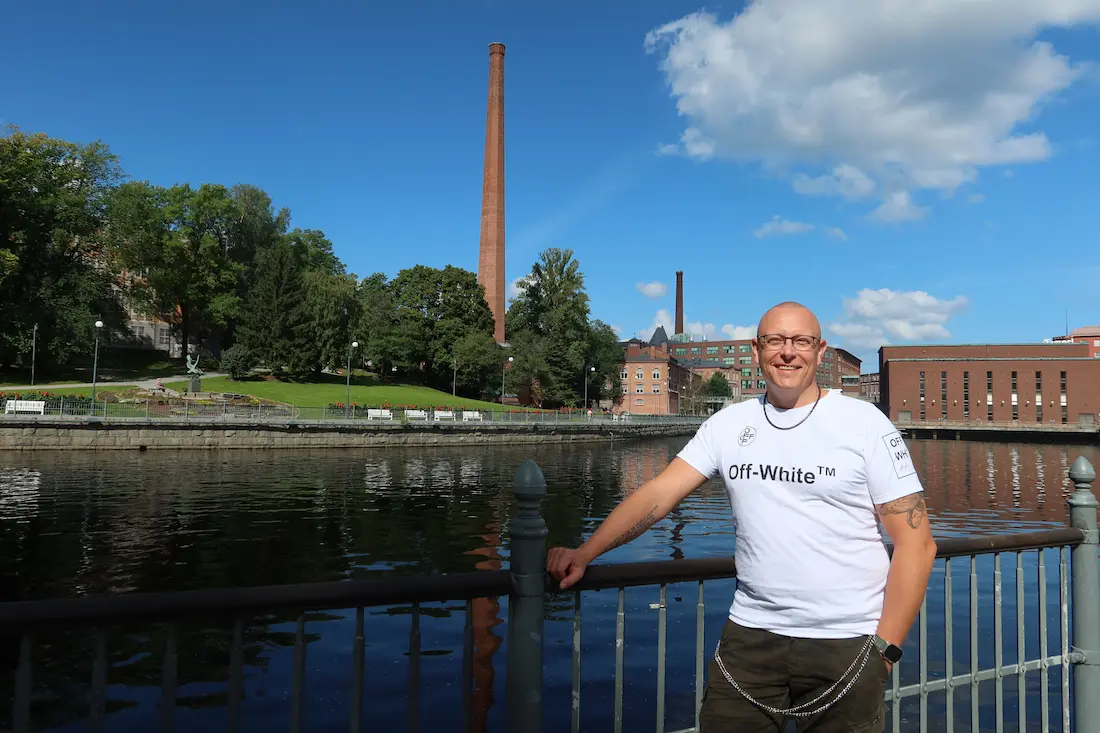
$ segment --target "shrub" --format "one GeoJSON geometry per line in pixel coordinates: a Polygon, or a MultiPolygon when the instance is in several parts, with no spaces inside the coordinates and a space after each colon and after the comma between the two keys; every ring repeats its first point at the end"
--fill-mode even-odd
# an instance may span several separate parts
{"type": "Polygon", "coordinates": [[[242,345],[238,344],[231,347],[222,353],[220,363],[221,369],[227,372],[233,380],[240,380],[248,377],[255,363],[253,355],[242,345]]]}

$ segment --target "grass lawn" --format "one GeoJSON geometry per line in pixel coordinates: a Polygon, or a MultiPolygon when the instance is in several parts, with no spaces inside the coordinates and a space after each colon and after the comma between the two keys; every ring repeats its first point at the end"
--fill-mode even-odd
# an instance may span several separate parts
{"type": "MultiPolygon", "coordinates": [[[[239,393],[302,407],[319,407],[345,402],[346,395],[344,378],[334,375],[322,375],[319,381],[311,383],[286,382],[271,378],[255,378],[235,382],[227,377],[202,379],[202,391],[239,393]]],[[[454,397],[448,393],[421,386],[388,384],[370,376],[352,376],[351,402],[362,406],[391,405],[409,405],[425,407],[441,406],[488,410],[500,409],[500,404],[454,397]]],[[[185,381],[164,383],[167,388],[184,391],[187,385],[185,381]]]]}
{"type": "MultiPolygon", "coordinates": [[[[46,385],[37,385],[32,389],[25,389],[17,390],[20,394],[33,397],[44,392],[54,396],[81,396],[91,397],[91,387],[63,388],[53,389],[46,385]]],[[[115,393],[135,388],[131,384],[111,384],[98,384],[96,391],[98,400],[105,393],[115,393]]],[[[4,385],[0,385],[0,395],[4,395],[5,391],[4,385]]],[[[6,396],[0,398],[6,400],[6,396]]]]}
{"type": "MultiPolygon", "coordinates": [[[[96,375],[97,382],[120,383],[159,378],[180,378],[187,372],[183,360],[169,360],[163,352],[145,351],[101,350],[96,375]]],[[[56,367],[47,371],[40,362],[35,386],[47,387],[51,384],[67,384],[92,381],[93,366],[91,356],[82,356],[78,362],[56,367]]],[[[29,364],[20,369],[7,369],[0,371],[0,389],[12,385],[27,385],[30,380],[30,369],[29,364]]]]}

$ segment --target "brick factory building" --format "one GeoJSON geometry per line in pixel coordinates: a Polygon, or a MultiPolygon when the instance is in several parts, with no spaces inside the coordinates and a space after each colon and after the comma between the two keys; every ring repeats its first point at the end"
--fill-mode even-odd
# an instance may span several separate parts
{"type": "MultiPolygon", "coordinates": [[[[651,415],[681,414],[681,402],[693,374],[668,355],[667,351],[658,346],[642,345],[636,342],[627,344],[623,366],[620,374],[623,397],[618,410],[625,413],[651,415]]],[[[701,376],[694,379],[701,381],[701,376]]]]}
{"type": "Polygon", "coordinates": [[[880,386],[879,373],[862,374],[859,381],[860,391],[860,397],[865,400],[876,404],[880,402],[880,386]]]}
{"type": "Polygon", "coordinates": [[[1084,342],[1063,341],[1041,344],[886,346],[879,349],[881,397],[890,418],[897,422],[967,421],[1069,423],[1094,424],[1100,408],[1100,360],[1091,355],[1092,344],[1084,342]]]}
{"type": "Polygon", "coordinates": [[[1089,345],[1089,356],[1093,358],[1100,358],[1100,326],[1093,326],[1074,329],[1069,335],[1054,337],[1051,341],[1057,343],[1066,342],[1083,343],[1089,345]]]}

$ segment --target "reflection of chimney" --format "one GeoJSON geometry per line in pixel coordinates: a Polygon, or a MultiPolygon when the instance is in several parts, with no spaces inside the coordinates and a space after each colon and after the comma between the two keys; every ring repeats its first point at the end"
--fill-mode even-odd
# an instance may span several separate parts
{"type": "Polygon", "coordinates": [[[490,60],[484,165],[478,282],[484,286],[485,296],[494,318],[494,338],[498,343],[505,341],[505,266],[504,111],[503,107],[504,85],[504,63],[505,45],[493,42],[489,47],[490,60]]]}
{"type": "Polygon", "coordinates": [[[683,271],[676,271],[676,278],[675,313],[675,334],[682,334],[684,330],[683,291],[683,271]]]}

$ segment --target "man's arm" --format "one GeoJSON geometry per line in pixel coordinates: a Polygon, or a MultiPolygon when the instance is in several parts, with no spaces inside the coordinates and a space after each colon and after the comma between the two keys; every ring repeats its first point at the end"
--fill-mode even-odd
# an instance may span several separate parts
{"type": "Polygon", "coordinates": [[[928,581],[937,551],[932,535],[923,492],[918,492],[889,502],[874,505],[885,530],[893,542],[894,548],[885,591],[884,603],[877,633],[888,642],[900,647],[917,616],[926,593],[928,581]]]}
{"type": "Polygon", "coordinates": [[[669,511],[693,491],[706,482],[707,477],[677,456],[660,474],[644,484],[618,504],[587,541],[575,549],[557,547],[550,550],[547,559],[548,570],[553,578],[560,581],[561,589],[568,588],[581,578],[587,566],[602,554],[635,539],[667,515],[669,511]]]}

